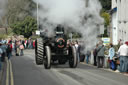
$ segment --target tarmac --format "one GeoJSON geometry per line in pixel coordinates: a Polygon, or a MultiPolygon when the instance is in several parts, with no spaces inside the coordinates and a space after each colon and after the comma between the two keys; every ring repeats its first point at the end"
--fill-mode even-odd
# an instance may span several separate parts
{"type": "MultiPolygon", "coordinates": [[[[2,70],[0,72],[0,85],[2,85],[2,82],[4,78],[4,75],[3,75],[6,68],[6,61],[2,63],[2,70]]],[[[110,71],[116,73],[121,74],[123,74],[118,71],[119,70],[114,71],[108,68],[101,68],[104,70],[110,71]]],[[[80,63],[84,65],[84,63],[87,67],[88,66],[96,68],[98,67],[91,65],[93,64],[86,64],[85,62],[82,62],[80,63]]],[[[5,60],[6,60],[6,59],[5,58],[5,60]]]]}
{"type": "Polygon", "coordinates": [[[0,85],[1,85],[3,77],[3,75],[5,64],[7,62],[2,62],[2,70],[0,72],[0,85]]]}

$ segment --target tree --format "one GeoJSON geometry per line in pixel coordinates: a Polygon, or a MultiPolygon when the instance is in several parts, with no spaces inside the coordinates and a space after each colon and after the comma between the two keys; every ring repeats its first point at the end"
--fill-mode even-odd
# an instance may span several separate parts
{"type": "Polygon", "coordinates": [[[104,19],[104,23],[105,27],[109,26],[110,22],[110,14],[106,12],[103,12],[101,15],[101,17],[105,18],[104,19]]]}
{"type": "Polygon", "coordinates": [[[36,7],[36,4],[32,1],[34,0],[8,0],[8,3],[6,7],[6,14],[5,15],[6,19],[6,23],[4,24],[9,24],[7,25],[14,24],[16,22],[24,20],[26,16],[32,16],[32,9],[33,11],[36,7]]]}
{"type": "Polygon", "coordinates": [[[24,21],[21,21],[11,25],[11,29],[12,28],[14,33],[18,35],[23,35],[27,38],[29,38],[32,34],[33,31],[34,33],[37,28],[37,24],[35,19],[30,16],[27,16],[24,21]]]}
{"type": "Polygon", "coordinates": [[[108,32],[108,27],[110,24],[110,14],[106,12],[102,12],[101,15],[102,18],[103,16],[104,20],[104,26],[105,28],[104,35],[102,36],[107,37],[108,37],[107,30],[108,32]]]}
{"type": "Polygon", "coordinates": [[[113,0],[98,0],[100,1],[103,8],[102,7],[101,13],[101,17],[105,18],[104,19],[104,23],[105,29],[103,36],[105,37],[108,37],[108,33],[107,35],[108,31],[108,27],[110,24],[110,14],[108,12],[111,8],[111,1],[113,0]]]}
{"type": "Polygon", "coordinates": [[[100,1],[103,8],[102,10],[103,10],[107,11],[111,9],[111,1],[113,0],[98,0],[100,1]]]}
{"type": "MultiPolygon", "coordinates": [[[[0,26],[6,29],[6,33],[8,34],[8,28],[10,28],[10,24],[11,25],[15,23],[15,26],[17,26],[16,23],[19,25],[20,24],[16,22],[21,22],[28,16],[32,16],[33,15],[32,11],[36,9],[36,3],[33,2],[33,0],[0,0],[0,1],[4,2],[7,1],[6,5],[5,5],[1,3],[0,4],[0,9],[2,4],[2,8],[4,5],[4,15],[2,10],[2,12],[3,16],[1,18],[0,16],[0,26]]],[[[1,12],[0,15],[1,16],[1,12]]]]}

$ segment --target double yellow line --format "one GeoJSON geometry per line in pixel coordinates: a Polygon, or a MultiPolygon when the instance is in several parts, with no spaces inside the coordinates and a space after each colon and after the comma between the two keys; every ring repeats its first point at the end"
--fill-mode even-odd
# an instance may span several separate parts
{"type": "Polygon", "coordinates": [[[14,85],[14,80],[12,68],[12,64],[11,61],[6,58],[7,65],[6,74],[6,85],[14,85]]]}

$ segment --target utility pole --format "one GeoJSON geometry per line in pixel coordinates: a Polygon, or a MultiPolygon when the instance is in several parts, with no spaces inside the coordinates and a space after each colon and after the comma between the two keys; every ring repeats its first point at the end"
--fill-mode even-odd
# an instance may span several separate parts
{"type": "Polygon", "coordinates": [[[39,31],[39,5],[38,0],[37,1],[37,28],[39,31]]]}
{"type": "Polygon", "coordinates": [[[70,38],[70,39],[72,43],[72,33],[69,34],[70,38]]]}

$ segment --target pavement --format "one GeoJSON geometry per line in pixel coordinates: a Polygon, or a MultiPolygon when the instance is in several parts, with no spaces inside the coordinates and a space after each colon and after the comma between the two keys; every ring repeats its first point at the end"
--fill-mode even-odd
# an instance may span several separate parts
{"type": "MultiPolygon", "coordinates": [[[[100,69],[112,72],[124,75],[121,73],[119,72],[121,71],[117,70],[113,71],[112,69],[108,68],[97,68],[100,69]]],[[[84,62],[79,63],[82,64],[86,65],[96,68],[98,67],[91,64],[88,64],[84,62]]]]}
{"type": "Polygon", "coordinates": [[[128,83],[128,77],[116,72],[110,71],[107,69],[102,68],[98,69],[97,67],[83,63],[78,64],[78,67],[74,69],[73,68],[69,68],[68,64],[64,65],[52,65],[52,68],[49,70],[44,69],[44,66],[42,65],[36,65],[35,62],[34,50],[25,50],[25,55],[23,56],[14,56],[7,62],[6,63],[5,67],[6,69],[3,75],[4,75],[3,79],[3,83],[1,84],[0,85],[127,85],[128,83]]]}

